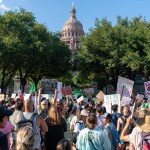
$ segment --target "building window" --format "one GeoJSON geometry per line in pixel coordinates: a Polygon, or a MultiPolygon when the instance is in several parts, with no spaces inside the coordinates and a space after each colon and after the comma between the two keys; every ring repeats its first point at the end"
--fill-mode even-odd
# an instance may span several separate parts
{"type": "Polygon", "coordinates": [[[65,38],[67,35],[67,33],[65,33],[65,38]]]}
{"type": "Polygon", "coordinates": [[[70,31],[68,34],[69,38],[70,36],[70,31]]]}
{"type": "Polygon", "coordinates": [[[72,36],[74,36],[74,32],[73,31],[72,36]]]}
{"type": "Polygon", "coordinates": [[[76,33],[76,38],[78,35],[78,33],[76,33]]]}

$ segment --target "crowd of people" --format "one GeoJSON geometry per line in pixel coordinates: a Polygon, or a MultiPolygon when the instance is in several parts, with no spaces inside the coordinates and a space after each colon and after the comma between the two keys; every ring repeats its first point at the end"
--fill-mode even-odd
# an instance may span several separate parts
{"type": "MultiPolygon", "coordinates": [[[[36,105],[32,99],[32,93],[26,101],[18,99],[20,98],[10,99],[5,99],[0,101],[0,150],[126,150],[150,150],[150,104],[145,97],[141,102],[136,104],[135,110],[133,115],[131,115],[131,111],[130,109],[132,104],[121,107],[121,110],[118,110],[118,105],[112,105],[112,114],[108,113],[103,105],[103,102],[96,103],[91,99],[85,102],[84,100],[79,103],[78,104],[72,95],[69,99],[64,98],[60,101],[57,97],[57,90],[55,90],[54,96],[49,100],[41,96],[42,89],[39,89],[38,94],[38,102],[36,105]],[[69,139],[65,138],[68,129],[71,131],[71,135],[69,139]]],[[[132,100],[136,102],[136,99],[132,100]]]]}

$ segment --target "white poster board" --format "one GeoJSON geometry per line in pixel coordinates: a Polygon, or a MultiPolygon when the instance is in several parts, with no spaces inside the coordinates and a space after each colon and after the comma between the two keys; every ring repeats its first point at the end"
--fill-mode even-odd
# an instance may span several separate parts
{"type": "Polygon", "coordinates": [[[116,94],[120,94],[121,96],[121,100],[122,98],[121,102],[121,106],[128,105],[130,103],[131,99],[132,92],[134,83],[135,82],[126,78],[120,77],[118,77],[117,89],[116,94]]]}
{"type": "Polygon", "coordinates": [[[15,99],[16,97],[16,93],[12,93],[11,98],[11,99],[15,99]]]}
{"type": "Polygon", "coordinates": [[[24,94],[24,101],[25,101],[30,98],[30,95],[32,94],[24,94]]]}
{"type": "Polygon", "coordinates": [[[82,96],[77,99],[77,103],[79,103],[83,101],[84,99],[84,97],[82,96]]]}
{"type": "Polygon", "coordinates": [[[120,106],[121,108],[120,99],[120,94],[113,94],[111,95],[104,95],[104,106],[106,107],[106,111],[109,113],[111,113],[111,106],[115,104],[119,105],[118,106],[118,112],[120,112],[120,106]]]}

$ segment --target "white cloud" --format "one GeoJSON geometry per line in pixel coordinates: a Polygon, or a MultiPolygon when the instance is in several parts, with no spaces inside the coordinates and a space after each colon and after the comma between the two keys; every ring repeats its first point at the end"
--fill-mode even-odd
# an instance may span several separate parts
{"type": "MultiPolygon", "coordinates": [[[[10,8],[6,6],[6,5],[2,3],[1,5],[0,3],[0,10],[7,11],[11,10],[10,9],[10,8]]],[[[2,0],[0,0],[1,3],[2,0]]]]}
{"type": "Polygon", "coordinates": [[[3,1],[4,0],[0,0],[0,5],[3,1]]]}

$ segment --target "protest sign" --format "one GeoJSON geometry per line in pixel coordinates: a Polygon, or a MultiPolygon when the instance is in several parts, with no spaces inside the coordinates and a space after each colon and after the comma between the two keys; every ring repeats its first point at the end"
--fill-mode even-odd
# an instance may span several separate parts
{"type": "Polygon", "coordinates": [[[147,95],[149,103],[150,101],[150,81],[146,82],[144,82],[145,92],[146,96],[147,95]]]}
{"type": "Polygon", "coordinates": [[[139,94],[138,93],[136,97],[137,103],[139,103],[143,100],[144,96],[145,95],[139,94]]]}
{"type": "Polygon", "coordinates": [[[101,102],[99,101],[104,102],[104,95],[105,95],[101,90],[96,96],[96,103],[97,103],[101,102]]]}
{"type": "Polygon", "coordinates": [[[72,94],[72,90],[71,86],[66,86],[65,89],[65,95],[71,95],[72,94]]]}
{"type": "Polygon", "coordinates": [[[15,99],[16,97],[16,93],[12,93],[11,98],[11,99],[15,99]]]}
{"type": "Polygon", "coordinates": [[[94,93],[94,88],[84,88],[84,93],[88,95],[93,95],[94,93]]]}
{"type": "Polygon", "coordinates": [[[120,94],[113,94],[111,95],[104,95],[104,106],[105,106],[108,113],[111,113],[111,106],[115,104],[119,105],[118,106],[118,111],[120,111],[120,94]]]}
{"type": "Polygon", "coordinates": [[[42,90],[42,94],[54,94],[55,90],[57,87],[57,81],[55,80],[47,79],[43,79],[41,80],[42,90]]]}
{"type": "Polygon", "coordinates": [[[30,98],[30,95],[32,94],[24,94],[24,101],[25,101],[30,98]]]}
{"type": "Polygon", "coordinates": [[[0,101],[4,100],[5,98],[4,94],[0,94],[0,101]]]}
{"type": "Polygon", "coordinates": [[[129,104],[131,100],[132,91],[134,83],[134,81],[121,77],[118,78],[117,89],[116,94],[120,94],[121,96],[121,100],[122,98],[121,102],[121,106],[123,106],[129,104]]]}
{"type": "Polygon", "coordinates": [[[82,95],[81,97],[77,99],[77,103],[79,103],[83,101],[84,99],[84,97],[82,95]]]}
{"type": "Polygon", "coordinates": [[[62,96],[65,97],[66,96],[65,91],[65,87],[62,87],[61,90],[62,96]]]}
{"type": "Polygon", "coordinates": [[[57,85],[58,97],[57,95],[58,99],[62,99],[62,90],[61,92],[62,86],[62,82],[58,82],[57,85]]]}

